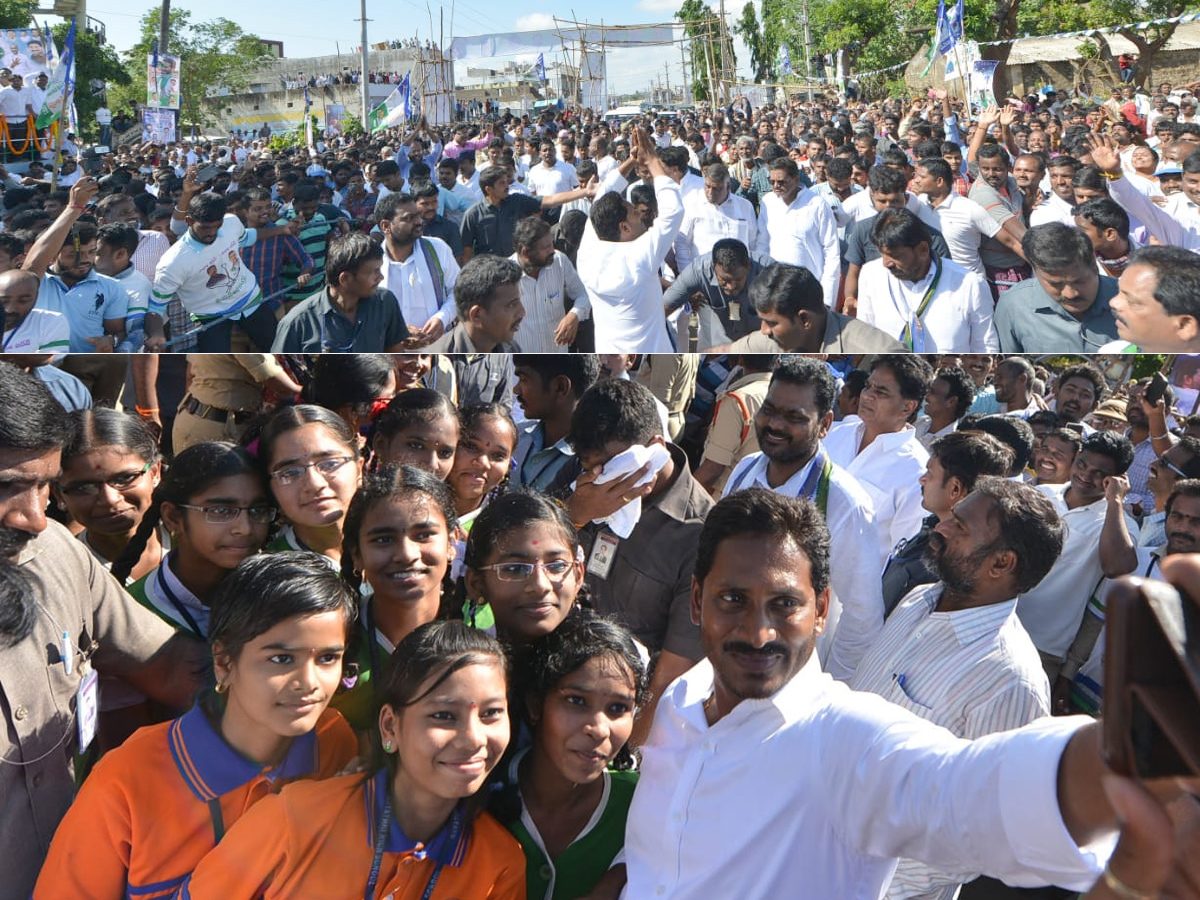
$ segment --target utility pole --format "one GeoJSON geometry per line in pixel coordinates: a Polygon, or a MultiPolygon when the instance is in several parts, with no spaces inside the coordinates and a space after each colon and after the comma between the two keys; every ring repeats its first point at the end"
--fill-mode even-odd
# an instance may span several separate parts
{"type": "Polygon", "coordinates": [[[669,81],[669,65],[664,61],[664,68],[665,88],[667,100],[667,104],[672,104],[672,96],[669,81]]]}
{"type": "Polygon", "coordinates": [[[724,0],[720,0],[719,11],[720,20],[719,25],[720,53],[720,75],[723,99],[728,102],[727,88],[726,87],[728,74],[726,50],[725,8],[725,4],[724,0]]]}
{"type": "Polygon", "coordinates": [[[362,125],[365,132],[370,133],[370,127],[368,122],[369,112],[368,85],[369,81],[368,74],[368,58],[366,0],[360,0],[361,41],[360,56],[360,69],[361,107],[362,125]]]}
{"type": "Polygon", "coordinates": [[[681,72],[683,83],[685,87],[682,93],[686,100],[692,102],[692,85],[687,73],[687,62],[684,44],[680,42],[681,62],[681,72]]]}
{"type": "Polygon", "coordinates": [[[170,0],[162,0],[162,5],[160,23],[160,30],[158,51],[160,55],[167,52],[169,33],[170,0]]]}
{"type": "Polygon", "coordinates": [[[813,101],[814,97],[812,86],[812,77],[813,79],[811,52],[811,36],[809,16],[808,0],[803,0],[802,11],[802,20],[804,32],[805,58],[805,63],[807,87],[807,98],[810,103],[813,101]]]}

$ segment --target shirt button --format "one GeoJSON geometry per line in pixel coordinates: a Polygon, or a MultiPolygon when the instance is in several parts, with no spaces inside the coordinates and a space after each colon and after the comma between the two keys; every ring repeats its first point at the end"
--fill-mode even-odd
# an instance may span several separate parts
{"type": "Polygon", "coordinates": [[[43,781],[44,777],[43,773],[37,773],[32,780],[34,787],[40,787],[43,781]]]}
{"type": "Polygon", "coordinates": [[[543,865],[539,870],[539,876],[544,879],[548,880],[552,877],[553,873],[551,867],[548,865],[543,865]]]}
{"type": "Polygon", "coordinates": [[[14,712],[14,716],[18,721],[23,720],[27,717],[28,711],[26,707],[22,706],[18,706],[14,712]]]}
{"type": "Polygon", "coordinates": [[[656,895],[661,896],[665,895],[666,891],[666,887],[661,885],[656,888],[656,895]]]}

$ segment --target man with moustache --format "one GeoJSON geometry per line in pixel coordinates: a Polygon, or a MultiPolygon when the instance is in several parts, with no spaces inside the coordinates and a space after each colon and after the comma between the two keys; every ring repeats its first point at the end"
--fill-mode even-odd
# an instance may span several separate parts
{"type": "MultiPolygon", "coordinates": [[[[967,742],[876,696],[839,685],[821,670],[814,649],[827,617],[830,534],[814,504],[755,487],[723,498],[708,514],[700,533],[690,604],[706,658],[668,686],[657,705],[654,726],[642,750],[642,775],[629,810],[626,834],[627,897],[691,900],[719,897],[797,897],[806,900],[883,896],[901,857],[917,857],[946,871],[980,870],[1016,885],[1058,884],[1079,891],[1101,878],[1125,892],[1098,890],[1087,898],[1149,896],[1191,867],[1200,839],[1177,851],[1168,816],[1143,788],[1108,776],[1101,749],[1100,724],[1085,718],[1042,720],[1015,731],[967,742]],[[1129,829],[1106,867],[1119,809],[1129,829]],[[1132,849],[1133,835],[1160,850],[1147,856],[1132,849]],[[1144,832],[1152,817],[1159,827],[1144,832]]],[[[1170,568],[1175,581],[1195,579],[1198,566],[1185,559],[1170,568]]]]}
{"type": "Polygon", "coordinates": [[[0,867],[12,896],[29,896],[55,829],[75,794],[73,759],[95,735],[96,675],[117,678],[172,709],[185,710],[200,687],[208,648],[173,630],[155,615],[138,605],[63,526],[46,518],[50,484],[59,477],[62,447],[70,435],[67,415],[40,380],[7,363],[0,363],[0,408],[10,412],[0,419],[0,553],[19,575],[0,596],[0,700],[5,723],[0,736],[0,828],[6,836],[0,847],[0,867]]]}
{"type": "Polygon", "coordinates": [[[1179,437],[1169,450],[1150,463],[1147,486],[1152,498],[1152,506],[1147,508],[1147,514],[1141,525],[1138,541],[1139,548],[1152,548],[1160,546],[1166,541],[1166,504],[1176,484],[1181,480],[1200,479],[1200,439],[1185,434],[1179,437]]]}
{"type": "MultiPolygon", "coordinates": [[[[929,538],[925,557],[937,582],[916,587],[899,603],[849,682],[852,689],[874,693],[968,740],[1020,727],[1051,712],[1049,685],[1036,649],[1016,614],[1018,594],[1037,584],[1057,561],[1064,542],[1064,527],[1051,502],[1034,487],[986,476],[937,523],[929,538]]],[[[946,872],[914,860],[901,860],[886,897],[949,900],[976,872],[946,872]]]]}
{"type": "Polygon", "coordinates": [[[804,497],[815,502],[831,528],[831,620],[817,644],[824,670],[840,680],[848,679],[881,626],[884,614],[880,586],[879,540],[871,497],[855,478],[830,460],[821,442],[832,423],[837,386],[827,366],[818,359],[801,356],[782,356],[773,371],[766,395],[753,420],[760,452],[746,456],[734,469],[726,483],[724,495],[752,487],[763,487],[789,497],[804,497]]]}

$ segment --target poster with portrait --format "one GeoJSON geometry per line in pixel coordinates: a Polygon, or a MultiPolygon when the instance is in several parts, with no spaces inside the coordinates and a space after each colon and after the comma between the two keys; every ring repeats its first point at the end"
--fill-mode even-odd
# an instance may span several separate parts
{"type": "Polygon", "coordinates": [[[181,61],[179,56],[164,54],[157,55],[147,54],[147,106],[159,109],[180,109],[181,61]]]}
{"type": "Polygon", "coordinates": [[[142,142],[150,142],[158,144],[168,144],[176,141],[176,123],[174,110],[145,108],[142,112],[142,142]]]}
{"type": "Polygon", "coordinates": [[[345,106],[342,104],[331,104],[325,108],[325,135],[326,139],[342,134],[342,121],[345,114],[345,106]]]}
{"type": "Polygon", "coordinates": [[[0,64],[28,81],[40,74],[50,75],[56,61],[53,43],[42,31],[28,28],[17,29],[10,28],[0,31],[3,40],[1,44],[0,64]]]}

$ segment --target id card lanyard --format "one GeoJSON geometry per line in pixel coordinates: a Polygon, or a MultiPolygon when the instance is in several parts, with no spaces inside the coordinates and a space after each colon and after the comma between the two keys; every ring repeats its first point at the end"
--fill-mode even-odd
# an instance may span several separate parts
{"type": "Polygon", "coordinates": [[[934,255],[935,274],[920,303],[901,333],[899,340],[911,351],[918,353],[926,352],[926,331],[922,318],[933,301],[943,269],[941,258],[934,255]]]}

